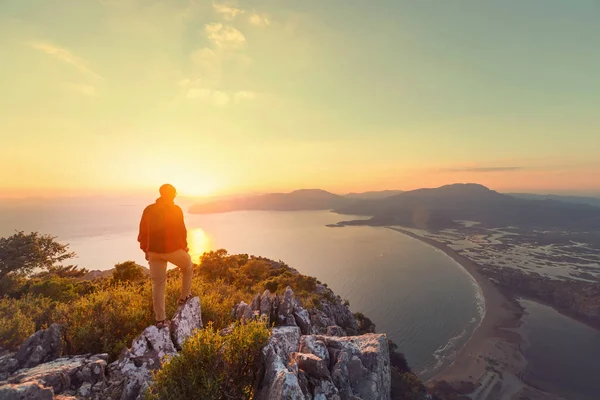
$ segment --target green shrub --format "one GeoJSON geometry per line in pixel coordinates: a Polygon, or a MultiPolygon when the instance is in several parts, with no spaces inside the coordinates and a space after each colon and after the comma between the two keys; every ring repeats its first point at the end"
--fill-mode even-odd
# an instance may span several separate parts
{"type": "Polygon", "coordinates": [[[223,336],[210,324],[204,329],[198,331],[185,342],[181,351],[163,364],[162,368],[155,373],[154,382],[145,395],[147,400],[180,400],[196,398],[207,400],[234,399],[248,399],[252,398],[254,384],[260,360],[260,354],[269,337],[269,331],[263,322],[255,321],[244,325],[236,324],[230,335],[223,336]]]}
{"type": "Polygon", "coordinates": [[[68,304],[64,303],[57,307],[57,321],[67,324],[66,339],[69,346],[68,351],[73,354],[90,353],[109,353],[113,359],[125,348],[131,345],[132,340],[136,337],[149,325],[153,322],[151,293],[149,285],[136,286],[122,284],[106,287],[88,295],[80,298],[68,304]]]}
{"type": "Polygon", "coordinates": [[[0,300],[0,346],[13,350],[17,349],[20,344],[37,330],[42,329],[47,327],[52,317],[54,306],[53,302],[49,299],[32,295],[28,295],[20,299],[4,298],[0,300]]]}

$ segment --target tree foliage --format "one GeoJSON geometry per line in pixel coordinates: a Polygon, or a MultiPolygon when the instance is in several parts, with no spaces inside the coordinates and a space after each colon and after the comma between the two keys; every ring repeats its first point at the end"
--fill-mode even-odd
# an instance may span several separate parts
{"type": "Polygon", "coordinates": [[[65,260],[73,258],[76,254],[68,251],[68,244],[65,245],[57,242],[55,237],[34,232],[26,234],[21,230],[13,235],[5,238],[0,238],[0,280],[11,274],[29,275],[37,269],[46,270],[65,260]]]}
{"type": "Polygon", "coordinates": [[[115,270],[113,271],[112,280],[115,282],[135,282],[143,280],[146,276],[142,267],[138,265],[133,261],[124,261],[126,262],[119,263],[115,265],[115,270]]]}

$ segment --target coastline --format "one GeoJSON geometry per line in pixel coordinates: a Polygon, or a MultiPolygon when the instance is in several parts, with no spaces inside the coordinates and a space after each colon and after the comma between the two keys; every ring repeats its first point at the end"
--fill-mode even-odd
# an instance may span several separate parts
{"type": "Polygon", "coordinates": [[[524,383],[520,375],[528,364],[520,349],[525,340],[515,330],[520,326],[523,310],[516,300],[508,297],[481,273],[477,264],[444,244],[429,238],[423,237],[404,229],[389,226],[388,228],[434,247],[449,256],[470,274],[481,290],[485,304],[485,312],[482,320],[465,345],[457,353],[453,362],[426,382],[429,387],[435,386],[441,381],[445,381],[454,389],[463,394],[471,394],[472,399],[485,400],[493,391],[494,398],[507,400],[525,395],[532,399],[551,399],[556,397],[538,391],[524,383]]]}

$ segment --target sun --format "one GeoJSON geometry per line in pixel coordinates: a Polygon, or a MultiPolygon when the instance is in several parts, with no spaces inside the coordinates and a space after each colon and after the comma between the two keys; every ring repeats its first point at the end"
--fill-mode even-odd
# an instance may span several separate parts
{"type": "Polygon", "coordinates": [[[202,175],[198,174],[173,174],[169,182],[175,186],[179,195],[187,197],[208,197],[217,195],[222,186],[221,182],[215,176],[207,174],[202,175]]]}

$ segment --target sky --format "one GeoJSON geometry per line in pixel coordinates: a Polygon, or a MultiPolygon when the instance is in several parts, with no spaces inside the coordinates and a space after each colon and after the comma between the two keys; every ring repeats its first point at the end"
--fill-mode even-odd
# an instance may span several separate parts
{"type": "Polygon", "coordinates": [[[320,188],[337,192],[433,187],[456,182],[477,182],[501,191],[542,192],[600,195],[600,3],[596,0],[410,0],[276,0],[244,1],[164,0],[0,0],[0,197],[77,195],[142,192],[171,181],[183,195],[213,195],[320,188]]]}

